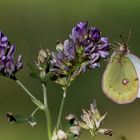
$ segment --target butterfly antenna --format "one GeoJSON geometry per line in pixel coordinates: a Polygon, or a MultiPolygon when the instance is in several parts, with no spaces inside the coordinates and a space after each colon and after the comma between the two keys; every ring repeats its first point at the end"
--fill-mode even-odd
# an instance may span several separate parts
{"type": "Polygon", "coordinates": [[[125,40],[124,36],[120,34],[120,38],[122,39],[123,44],[125,44],[125,40]]]}
{"type": "Polygon", "coordinates": [[[127,47],[132,33],[131,29],[130,29],[127,40],[126,45],[127,47]]]}

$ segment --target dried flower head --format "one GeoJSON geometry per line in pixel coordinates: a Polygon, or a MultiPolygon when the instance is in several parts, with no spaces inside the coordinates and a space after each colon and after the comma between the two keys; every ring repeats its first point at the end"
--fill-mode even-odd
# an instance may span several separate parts
{"type": "Polygon", "coordinates": [[[75,138],[78,137],[80,135],[81,127],[79,126],[79,122],[77,117],[75,115],[71,114],[70,113],[67,117],[66,115],[66,120],[69,121],[70,126],[69,129],[69,133],[68,131],[69,135],[70,136],[75,138]]]}
{"type": "Polygon", "coordinates": [[[15,74],[21,69],[23,65],[22,61],[22,57],[20,54],[18,57],[15,64],[14,60],[15,46],[10,44],[10,43],[7,37],[1,32],[0,33],[0,71],[1,75],[9,77],[15,80],[16,78],[15,79],[15,74]]]}
{"type": "Polygon", "coordinates": [[[71,114],[70,114],[64,118],[68,121],[69,121],[70,125],[79,125],[79,123],[78,119],[75,115],[71,114]]]}
{"type": "Polygon", "coordinates": [[[93,135],[93,137],[96,133],[100,133],[106,135],[110,135],[111,137],[112,133],[112,130],[110,129],[106,129],[100,128],[101,124],[103,121],[107,114],[106,112],[102,117],[100,114],[96,106],[96,103],[94,99],[94,101],[90,106],[90,110],[83,110],[83,114],[81,116],[82,121],[79,122],[81,127],[85,129],[91,130],[90,131],[91,135],[93,135]]]}
{"type": "Polygon", "coordinates": [[[70,38],[64,41],[64,43],[58,42],[56,46],[56,52],[53,52],[51,57],[51,72],[53,73],[53,77],[52,79],[57,83],[63,86],[69,86],[72,81],[80,74],[85,72],[88,69],[93,69],[99,67],[101,58],[104,59],[109,55],[109,43],[108,38],[104,37],[101,36],[101,32],[95,27],[88,27],[88,23],[83,22],[79,22],[72,30],[72,33],[70,34],[70,38]]]}
{"type": "Polygon", "coordinates": [[[83,108],[83,114],[81,116],[82,121],[78,120],[78,119],[75,115],[71,114],[70,113],[67,117],[66,115],[66,120],[68,120],[70,125],[69,130],[69,134],[70,134],[74,137],[78,137],[80,133],[81,128],[84,129],[89,130],[92,136],[94,136],[98,133],[106,135],[112,136],[112,130],[110,129],[100,128],[103,121],[106,116],[107,113],[105,113],[102,117],[100,114],[96,106],[96,103],[94,99],[94,101],[91,105],[90,103],[90,110],[84,110],[83,108]]]}
{"type": "Polygon", "coordinates": [[[68,138],[66,133],[62,130],[58,130],[57,133],[55,130],[51,139],[52,140],[67,140],[67,138],[68,138]]]}
{"type": "Polygon", "coordinates": [[[71,126],[70,128],[70,132],[72,135],[72,137],[76,138],[80,135],[81,127],[77,125],[75,126],[71,126]]]}
{"type": "Polygon", "coordinates": [[[45,74],[49,72],[50,63],[49,59],[50,61],[50,51],[47,49],[42,49],[42,48],[38,51],[38,55],[37,62],[36,64],[38,69],[39,69],[40,73],[40,78],[44,79],[43,78],[47,75],[45,74]]]}

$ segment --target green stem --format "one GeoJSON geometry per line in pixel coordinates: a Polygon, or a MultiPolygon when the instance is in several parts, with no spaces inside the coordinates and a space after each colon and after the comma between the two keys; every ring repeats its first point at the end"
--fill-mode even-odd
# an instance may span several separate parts
{"type": "Polygon", "coordinates": [[[93,140],[95,140],[95,134],[96,136],[95,131],[90,131],[92,139],[93,140]]]}
{"type": "Polygon", "coordinates": [[[96,135],[92,136],[92,140],[95,140],[95,136],[96,135]]]}
{"type": "Polygon", "coordinates": [[[21,81],[17,80],[16,81],[16,82],[27,94],[32,100],[39,108],[39,109],[43,110],[44,109],[44,105],[37,99],[35,97],[23,84],[21,81]]]}
{"type": "Polygon", "coordinates": [[[51,140],[51,135],[52,137],[51,130],[51,117],[48,105],[47,98],[47,92],[46,83],[43,82],[42,85],[43,91],[44,103],[45,107],[44,110],[47,122],[47,128],[48,136],[49,140],[51,140]]]}
{"type": "Polygon", "coordinates": [[[64,93],[63,91],[63,96],[60,107],[57,121],[56,129],[58,130],[60,125],[62,114],[64,106],[64,104],[66,96],[66,90],[68,89],[64,88],[63,89],[64,93]]]}
{"type": "Polygon", "coordinates": [[[33,117],[38,110],[40,108],[37,107],[32,113],[33,114],[29,115],[33,117]]]}
{"type": "Polygon", "coordinates": [[[16,83],[29,95],[33,100],[37,100],[31,92],[20,82],[22,81],[16,80],[16,83]]]}

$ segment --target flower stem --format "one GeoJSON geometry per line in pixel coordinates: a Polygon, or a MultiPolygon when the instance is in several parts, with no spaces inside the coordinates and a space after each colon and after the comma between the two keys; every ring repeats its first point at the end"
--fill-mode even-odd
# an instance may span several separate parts
{"type": "Polygon", "coordinates": [[[96,135],[92,136],[92,140],[95,140],[95,136],[96,135]]]}
{"type": "Polygon", "coordinates": [[[95,131],[91,131],[91,134],[92,140],[95,140],[95,134],[96,136],[95,131]]]}
{"type": "Polygon", "coordinates": [[[29,115],[33,117],[38,110],[40,108],[37,107],[32,113],[33,114],[29,115]]]}
{"type": "Polygon", "coordinates": [[[47,128],[48,136],[49,140],[51,140],[51,134],[52,136],[51,131],[51,117],[48,105],[47,96],[47,91],[46,84],[44,81],[42,84],[43,91],[44,103],[45,107],[44,110],[46,118],[47,124],[47,128]]]}
{"type": "Polygon", "coordinates": [[[96,137],[92,136],[92,140],[95,140],[95,138],[96,137]]]}
{"type": "Polygon", "coordinates": [[[36,98],[35,97],[23,84],[21,81],[17,80],[16,81],[16,82],[27,94],[32,100],[39,108],[39,109],[43,110],[44,109],[44,105],[41,103],[43,102],[41,102],[36,98]]]}
{"type": "Polygon", "coordinates": [[[68,89],[64,88],[63,89],[64,93],[63,91],[63,96],[60,107],[57,121],[56,129],[58,130],[60,125],[62,114],[64,106],[66,95],[66,90],[68,89]]]}

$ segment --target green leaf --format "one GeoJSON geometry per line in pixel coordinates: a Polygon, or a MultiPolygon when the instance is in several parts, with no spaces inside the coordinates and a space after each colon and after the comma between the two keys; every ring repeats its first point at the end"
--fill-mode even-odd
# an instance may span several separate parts
{"type": "Polygon", "coordinates": [[[37,124],[36,120],[34,116],[25,117],[21,115],[17,114],[19,115],[14,115],[11,113],[7,113],[6,115],[7,117],[9,122],[13,124],[14,123],[15,124],[28,123],[33,127],[34,126],[37,124]]]}
{"type": "Polygon", "coordinates": [[[28,118],[24,117],[21,115],[14,115],[11,113],[7,113],[6,115],[10,123],[16,123],[14,124],[19,123],[23,123],[28,121],[28,118]]]}
{"type": "Polygon", "coordinates": [[[41,79],[38,74],[35,70],[33,66],[29,63],[27,63],[27,64],[31,71],[29,74],[32,78],[36,79],[41,80],[41,79]]]}

